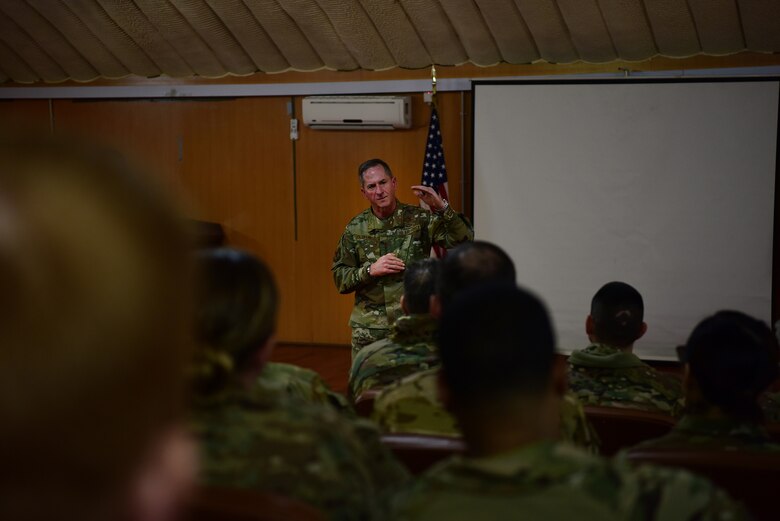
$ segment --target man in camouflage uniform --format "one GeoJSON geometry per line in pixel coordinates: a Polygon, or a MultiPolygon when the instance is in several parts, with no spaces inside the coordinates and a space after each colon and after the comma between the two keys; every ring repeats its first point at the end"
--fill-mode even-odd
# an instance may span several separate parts
{"type": "Polygon", "coordinates": [[[442,360],[442,388],[448,404],[462,426],[468,455],[454,456],[434,466],[396,498],[394,517],[399,520],[550,519],[603,520],[720,519],[738,520],[748,518],[747,513],[710,482],[684,471],[643,466],[633,470],[624,460],[610,461],[582,452],[569,445],[555,441],[559,430],[557,408],[566,385],[565,369],[554,362],[554,333],[544,305],[535,297],[513,285],[480,287],[468,292],[446,309],[440,325],[440,352],[442,360]]]}
{"type": "MultiPolygon", "coordinates": [[[[408,376],[382,390],[375,399],[372,417],[385,431],[458,436],[460,431],[453,416],[447,412],[438,395],[439,368],[434,368],[408,376]]],[[[437,284],[436,294],[432,300],[432,313],[437,318],[461,292],[476,286],[500,282],[514,284],[516,276],[513,262],[505,252],[496,245],[482,241],[475,241],[455,247],[441,263],[437,284]]],[[[561,430],[564,438],[593,451],[597,451],[598,442],[596,434],[586,419],[580,403],[573,396],[567,395],[562,406],[561,430]]]]}
{"type": "Polygon", "coordinates": [[[684,415],[667,436],[641,443],[640,448],[686,449],[691,447],[712,449],[780,451],[780,445],[773,443],[763,424],[764,415],[758,402],[758,396],[778,377],[778,348],[776,340],[765,323],[737,311],[722,311],[701,322],[694,330],[685,345],[678,348],[678,355],[686,367],[684,415]]]}
{"type": "Polygon", "coordinates": [[[574,351],[569,358],[569,386],[583,404],[636,409],[673,414],[677,414],[681,405],[681,382],[672,375],[661,373],[640,360],[632,351],[634,342],[646,332],[647,326],[643,319],[643,299],[635,288],[622,282],[610,282],[602,287],[592,298],[591,311],[586,320],[586,332],[592,344],[582,350],[574,351]]]}
{"type": "Polygon", "coordinates": [[[456,213],[432,188],[420,185],[411,186],[417,195],[432,211],[399,202],[396,198],[397,180],[386,163],[379,159],[370,159],[359,166],[360,191],[370,203],[370,207],[355,217],[348,223],[335,252],[332,267],[335,284],[341,294],[355,292],[355,304],[349,321],[352,331],[352,357],[365,346],[385,337],[392,323],[401,315],[400,300],[403,291],[402,274],[407,263],[427,257],[433,244],[451,248],[460,243],[473,240],[473,230],[465,217],[456,213]]]}
{"type": "Polygon", "coordinates": [[[405,314],[398,318],[391,327],[388,337],[367,346],[355,356],[350,373],[349,382],[349,392],[353,399],[368,389],[378,389],[398,380],[403,377],[429,368],[438,367],[439,359],[435,344],[436,320],[429,312],[430,298],[434,292],[436,279],[438,272],[438,260],[430,258],[408,264],[404,276],[404,294],[401,298],[401,306],[405,314]]]}

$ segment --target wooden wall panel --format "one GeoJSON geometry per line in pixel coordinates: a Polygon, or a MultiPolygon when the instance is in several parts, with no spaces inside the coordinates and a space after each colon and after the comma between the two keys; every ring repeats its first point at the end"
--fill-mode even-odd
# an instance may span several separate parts
{"type": "Polygon", "coordinates": [[[0,100],[0,133],[17,132],[20,130],[34,132],[39,132],[48,133],[50,129],[49,100],[0,100]]]}
{"type": "Polygon", "coordinates": [[[295,255],[292,146],[289,136],[288,98],[241,98],[181,103],[179,107],[183,145],[180,177],[183,188],[193,202],[195,214],[202,219],[221,223],[226,231],[228,244],[255,253],[271,267],[279,286],[282,298],[278,328],[280,340],[295,342],[312,342],[310,321],[300,318],[301,303],[296,300],[294,262],[295,255]]]}
{"type": "Polygon", "coordinates": [[[179,120],[177,111],[178,103],[174,101],[129,100],[125,101],[104,100],[53,100],[53,116],[55,133],[74,135],[110,146],[118,150],[153,174],[159,176],[167,186],[174,190],[181,190],[178,181],[179,120]]]}
{"type": "MultiPolygon", "coordinates": [[[[420,183],[430,110],[423,102],[421,94],[413,94],[413,127],[408,130],[380,131],[314,130],[303,127],[298,145],[299,212],[300,232],[299,250],[305,248],[305,254],[297,255],[296,271],[304,282],[300,287],[302,293],[299,298],[312,303],[312,327],[315,334],[314,341],[320,343],[349,343],[348,319],[353,303],[353,295],[339,295],[335,287],[330,270],[333,253],[346,224],[355,215],[366,208],[368,203],[360,193],[356,167],[363,161],[376,156],[386,160],[398,179],[398,198],[403,202],[417,204],[418,200],[409,187],[420,183]]],[[[460,206],[460,93],[441,93],[439,101],[440,113],[452,203],[457,210],[460,206]]]]}
{"type": "Polygon", "coordinates": [[[228,243],[255,253],[267,262],[275,274],[283,296],[279,320],[279,337],[285,341],[312,342],[310,322],[297,320],[293,269],[294,239],[293,220],[292,148],[289,138],[288,98],[244,98],[240,99],[167,101],[138,100],[128,101],[55,101],[56,132],[70,133],[105,143],[132,157],[165,180],[166,184],[181,195],[191,217],[221,223],[225,228],[228,243]]]}

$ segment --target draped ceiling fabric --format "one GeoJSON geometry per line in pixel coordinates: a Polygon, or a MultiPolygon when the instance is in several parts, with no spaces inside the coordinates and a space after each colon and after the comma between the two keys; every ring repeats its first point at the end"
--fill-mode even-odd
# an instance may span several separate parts
{"type": "Polygon", "coordinates": [[[543,61],[550,63],[636,61],[658,56],[685,57],[701,54],[722,55],[745,51],[780,52],[780,1],[776,0],[0,0],[0,82],[58,82],[70,79],[81,81],[129,76],[214,77],[264,72],[409,68],[472,63],[483,67],[501,63],[522,64],[543,61]]]}

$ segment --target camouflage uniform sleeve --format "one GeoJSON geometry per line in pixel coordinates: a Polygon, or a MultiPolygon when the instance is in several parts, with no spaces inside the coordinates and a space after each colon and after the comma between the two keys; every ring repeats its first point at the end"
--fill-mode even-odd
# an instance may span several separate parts
{"type": "Polygon", "coordinates": [[[369,262],[361,262],[358,256],[354,239],[350,230],[345,230],[342,235],[334,255],[333,261],[331,269],[333,273],[335,285],[340,293],[344,294],[353,292],[361,286],[365,284],[371,279],[365,268],[369,265],[369,262]]]}
{"type": "Polygon", "coordinates": [[[355,432],[364,449],[374,485],[377,492],[377,499],[381,512],[388,513],[393,497],[408,484],[412,478],[407,470],[381,442],[377,426],[372,422],[366,419],[359,418],[354,421],[355,432]]]}
{"type": "Polygon", "coordinates": [[[429,232],[434,243],[447,248],[451,248],[463,242],[474,240],[474,232],[471,224],[466,217],[461,214],[456,213],[449,204],[442,214],[435,214],[430,223],[431,228],[429,232]]]}
{"type": "Polygon", "coordinates": [[[600,441],[597,433],[585,414],[582,404],[573,393],[569,392],[564,395],[560,408],[561,424],[561,438],[583,449],[592,454],[599,454],[600,441]]]}

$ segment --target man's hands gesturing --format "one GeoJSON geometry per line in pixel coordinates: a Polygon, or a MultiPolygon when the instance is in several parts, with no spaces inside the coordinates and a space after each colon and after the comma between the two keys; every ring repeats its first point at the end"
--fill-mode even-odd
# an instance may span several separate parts
{"type": "Polygon", "coordinates": [[[384,276],[390,274],[399,273],[405,269],[405,265],[403,261],[393,253],[388,253],[379,258],[379,259],[370,266],[370,276],[384,276]]]}
{"type": "Polygon", "coordinates": [[[442,210],[446,207],[446,203],[435,190],[430,187],[422,185],[415,185],[411,187],[417,197],[422,201],[427,204],[431,211],[438,212],[442,210]]]}

